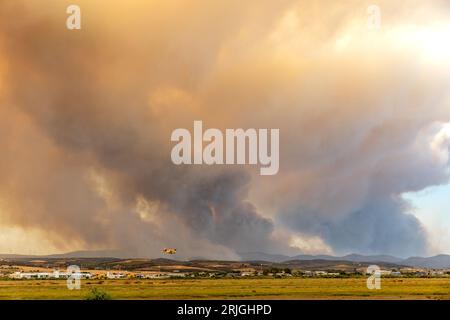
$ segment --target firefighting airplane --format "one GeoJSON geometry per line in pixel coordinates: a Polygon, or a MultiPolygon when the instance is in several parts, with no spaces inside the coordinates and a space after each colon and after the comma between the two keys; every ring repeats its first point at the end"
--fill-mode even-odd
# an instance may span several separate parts
{"type": "Polygon", "coordinates": [[[164,248],[162,251],[163,253],[168,254],[176,254],[177,249],[175,248],[164,248]]]}

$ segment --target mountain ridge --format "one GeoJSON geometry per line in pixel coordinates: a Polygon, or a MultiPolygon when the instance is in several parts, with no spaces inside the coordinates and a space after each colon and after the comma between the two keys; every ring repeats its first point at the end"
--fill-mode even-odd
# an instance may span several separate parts
{"type": "MultiPolygon", "coordinates": [[[[443,269],[450,268],[450,255],[442,254],[426,257],[415,256],[406,258],[401,258],[389,255],[364,255],[352,253],[343,256],[321,255],[314,255],[302,254],[291,256],[279,254],[271,254],[260,252],[248,252],[246,253],[238,253],[242,261],[261,261],[274,262],[278,263],[297,260],[302,261],[322,260],[335,261],[364,262],[376,264],[377,262],[382,263],[387,263],[413,267],[443,269]]],[[[58,254],[40,255],[14,254],[0,254],[0,259],[20,259],[33,258],[38,259],[40,258],[53,259],[88,258],[113,258],[124,259],[147,258],[145,257],[133,257],[128,255],[124,252],[119,250],[82,250],[58,254]]]]}
{"type": "Polygon", "coordinates": [[[265,253],[252,252],[250,253],[239,253],[242,260],[264,260],[272,262],[279,262],[293,260],[307,261],[308,260],[322,260],[339,261],[362,262],[370,262],[375,264],[377,262],[391,263],[401,265],[413,267],[432,268],[441,269],[450,268],[450,255],[442,254],[426,257],[415,257],[401,258],[389,255],[372,255],[350,254],[342,256],[322,255],[307,255],[303,254],[297,255],[291,257],[287,256],[286,260],[279,260],[280,255],[273,255],[265,253]],[[272,257],[276,257],[276,260],[266,260],[272,257]]]}

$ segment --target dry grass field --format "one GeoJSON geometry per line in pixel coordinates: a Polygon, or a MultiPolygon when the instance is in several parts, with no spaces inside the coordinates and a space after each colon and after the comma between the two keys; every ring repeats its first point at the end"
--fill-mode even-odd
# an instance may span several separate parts
{"type": "Polygon", "coordinates": [[[304,278],[260,279],[228,279],[138,280],[82,280],[81,290],[67,290],[66,280],[0,280],[0,299],[84,299],[92,288],[98,288],[106,292],[114,299],[450,299],[450,278],[383,278],[381,290],[367,290],[365,278],[334,279],[330,278],[304,278]]]}

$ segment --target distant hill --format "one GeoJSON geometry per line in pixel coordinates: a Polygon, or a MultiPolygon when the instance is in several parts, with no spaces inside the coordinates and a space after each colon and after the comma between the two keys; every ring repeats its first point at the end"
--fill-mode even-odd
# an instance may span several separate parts
{"type": "Polygon", "coordinates": [[[287,255],[272,254],[268,254],[260,252],[250,252],[248,253],[238,253],[238,254],[241,258],[241,260],[246,261],[261,261],[276,262],[280,262],[289,260],[293,260],[292,257],[286,256],[287,255]]]}
{"type": "Polygon", "coordinates": [[[339,257],[335,257],[330,255],[295,255],[297,256],[290,257],[289,260],[300,260],[304,261],[311,260],[340,260],[339,257]]]}
{"type": "Polygon", "coordinates": [[[62,254],[45,255],[44,257],[51,258],[129,258],[129,256],[125,253],[121,251],[117,250],[86,250],[84,251],[75,251],[62,254]]]}
{"type": "Polygon", "coordinates": [[[350,254],[345,256],[339,257],[340,260],[342,260],[360,262],[384,262],[391,263],[402,264],[403,259],[396,257],[388,255],[371,255],[367,256],[367,255],[350,254]]]}
{"type": "MultiPolygon", "coordinates": [[[[393,264],[414,267],[442,269],[450,268],[450,255],[443,254],[430,257],[411,257],[404,259],[388,255],[369,255],[351,254],[343,256],[319,255],[302,255],[290,256],[278,254],[271,254],[260,252],[250,252],[246,253],[239,253],[242,261],[281,263],[291,263],[295,261],[302,264],[307,261],[338,262],[361,263],[366,264],[393,264]]],[[[5,254],[0,254],[0,259],[6,260],[27,259],[73,259],[77,258],[82,259],[108,258],[123,259],[130,259],[143,258],[149,261],[148,257],[133,257],[123,251],[115,250],[105,250],[87,251],[75,251],[62,254],[46,255],[41,256],[35,255],[5,254]]],[[[152,259],[153,263],[157,263],[161,265],[171,264],[177,261],[178,264],[182,262],[179,257],[170,257],[174,260],[166,259],[152,259]]],[[[208,259],[190,259],[191,261],[198,260],[208,261],[208,259]]]]}
{"type": "Polygon", "coordinates": [[[388,255],[367,255],[351,254],[343,256],[319,255],[298,255],[290,257],[281,255],[260,253],[246,253],[240,255],[244,261],[254,261],[258,260],[271,262],[298,261],[323,260],[328,261],[344,261],[366,263],[384,263],[395,264],[414,267],[433,268],[439,269],[446,268],[450,268],[450,255],[439,255],[431,257],[412,257],[405,259],[388,255]]]}
{"type": "Polygon", "coordinates": [[[27,258],[40,257],[38,256],[30,255],[12,254],[0,254],[0,259],[16,259],[27,258]]]}
{"type": "Polygon", "coordinates": [[[319,255],[298,255],[290,257],[285,255],[269,254],[257,252],[251,253],[240,253],[242,260],[246,261],[255,260],[259,260],[273,262],[281,262],[291,260],[298,260],[302,261],[313,260],[346,261],[355,262],[377,262],[398,263],[402,262],[403,259],[397,257],[386,255],[367,255],[351,254],[343,256],[319,255]]]}
{"type": "Polygon", "coordinates": [[[86,250],[84,251],[75,251],[61,254],[41,255],[12,254],[0,254],[0,259],[16,259],[37,258],[49,258],[53,259],[78,258],[128,258],[127,254],[118,250],[86,250]]]}
{"type": "Polygon", "coordinates": [[[450,268],[450,255],[435,255],[437,256],[427,257],[428,258],[420,257],[411,257],[406,259],[402,261],[402,264],[409,266],[417,267],[430,268],[450,268]]]}
{"type": "MultiPolygon", "coordinates": [[[[327,270],[354,271],[360,268],[366,268],[373,263],[369,262],[359,262],[344,260],[334,260],[312,259],[310,260],[295,260],[285,261],[277,264],[278,265],[291,268],[300,268],[306,270],[327,270]]],[[[377,262],[378,266],[383,269],[389,269],[401,267],[401,266],[393,263],[383,262],[377,262]]]]}

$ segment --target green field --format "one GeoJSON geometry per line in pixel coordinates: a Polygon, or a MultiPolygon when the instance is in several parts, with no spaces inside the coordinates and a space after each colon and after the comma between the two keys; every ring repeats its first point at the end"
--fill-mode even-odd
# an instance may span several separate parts
{"type": "Polygon", "coordinates": [[[64,280],[0,280],[0,299],[84,299],[90,290],[95,287],[103,290],[110,294],[113,299],[450,299],[450,278],[383,278],[381,290],[367,290],[365,278],[334,279],[306,278],[284,278],[282,279],[218,279],[170,280],[82,280],[81,290],[68,290],[64,280]]]}

